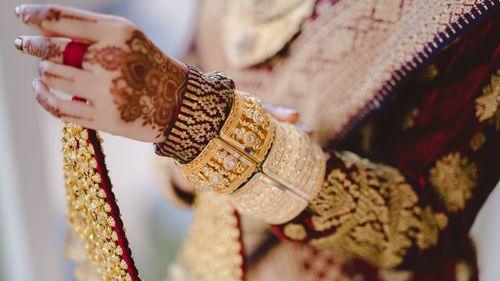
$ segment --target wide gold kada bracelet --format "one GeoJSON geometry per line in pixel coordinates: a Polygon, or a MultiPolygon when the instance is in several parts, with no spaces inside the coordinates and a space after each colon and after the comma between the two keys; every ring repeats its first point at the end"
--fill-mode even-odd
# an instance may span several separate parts
{"type": "Polygon", "coordinates": [[[317,195],[321,186],[325,171],[326,158],[321,148],[310,139],[302,130],[291,124],[278,122],[267,114],[258,99],[241,92],[237,91],[234,103],[230,113],[218,137],[211,140],[205,149],[192,161],[186,164],[179,164],[185,177],[194,186],[228,194],[232,203],[239,212],[255,218],[262,219],[271,224],[280,224],[291,220],[306,208],[309,201],[317,195]]]}

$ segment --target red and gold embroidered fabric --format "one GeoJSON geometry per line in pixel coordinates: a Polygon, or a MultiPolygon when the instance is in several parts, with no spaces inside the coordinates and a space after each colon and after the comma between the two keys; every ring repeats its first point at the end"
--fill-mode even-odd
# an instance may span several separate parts
{"type": "Polygon", "coordinates": [[[179,105],[172,127],[165,130],[166,141],[156,144],[156,153],[161,156],[166,156],[171,157],[182,163],[188,163],[196,157],[220,131],[230,111],[234,98],[234,84],[231,79],[218,72],[204,73],[200,72],[195,66],[187,65],[189,69],[186,88],[179,105]]]}
{"type": "MultiPolygon", "coordinates": [[[[435,54],[468,28],[495,10],[500,4],[499,0],[419,0],[397,1],[371,0],[319,0],[311,17],[302,23],[299,35],[283,45],[282,49],[277,55],[250,67],[241,68],[231,63],[223,39],[212,34],[223,34],[224,30],[232,28],[224,26],[225,18],[229,17],[230,0],[210,0],[202,1],[196,44],[198,63],[202,68],[216,69],[225,73],[233,79],[240,90],[250,93],[268,102],[296,109],[301,115],[301,120],[313,131],[316,138],[322,146],[333,139],[342,139],[373,111],[379,110],[384,102],[412,71],[431,60],[435,54]]],[[[251,45],[252,39],[244,41],[244,37],[252,38],[252,34],[246,34],[243,29],[239,32],[243,47],[257,47],[261,44],[251,45]]],[[[283,25],[283,33],[287,33],[297,25],[283,25]]],[[[271,20],[264,24],[273,25],[275,21],[271,20]]],[[[282,36],[276,36],[276,40],[281,40],[282,36]]]]}
{"type": "Polygon", "coordinates": [[[399,91],[396,97],[342,143],[338,143],[329,160],[329,172],[320,195],[311,202],[309,208],[292,222],[277,226],[276,231],[281,237],[351,257],[349,265],[362,263],[358,259],[369,262],[363,266],[376,271],[373,266],[390,268],[399,267],[411,270],[403,272],[391,271],[379,272],[380,280],[392,275],[417,280],[455,276],[464,263],[472,275],[476,274],[473,257],[466,250],[468,246],[466,235],[475,214],[499,177],[491,168],[491,162],[499,152],[492,144],[498,141],[498,133],[494,131],[493,104],[484,110],[486,100],[492,100],[496,69],[498,65],[498,52],[497,43],[486,40],[484,35],[498,30],[498,23],[492,19],[449,47],[428,66],[410,76],[407,86],[399,91]],[[444,258],[445,253],[458,247],[461,253],[444,258]],[[484,117],[484,112],[488,112],[488,123],[484,117]],[[357,155],[369,156],[370,161],[357,155]],[[417,267],[424,270],[412,272],[417,267]]]}
{"type": "MultiPolygon", "coordinates": [[[[122,280],[139,281],[138,273],[134,263],[125,233],[118,206],[115,200],[105,163],[101,143],[102,141],[96,131],[87,129],[77,125],[66,123],[63,129],[63,136],[64,172],[68,210],[67,216],[70,229],[70,233],[74,233],[85,250],[88,261],[93,270],[89,270],[89,275],[94,272],[104,280],[122,280]]],[[[83,275],[81,280],[88,280],[89,276],[83,275]]],[[[82,272],[75,272],[78,277],[82,272]]]]}
{"type": "MultiPolygon", "coordinates": [[[[323,185],[319,195],[310,202],[311,214],[310,221],[311,228],[316,232],[321,233],[314,238],[308,239],[308,243],[320,249],[325,249],[364,259],[375,265],[384,268],[391,268],[400,264],[403,260],[409,248],[414,247],[424,250],[437,244],[439,227],[434,213],[430,207],[424,208],[420,206],[418,196],[402,175],[395,168],[380,164],[372,163],[349,152],[342,152],[332,155],[330,162],[331,171],[323,185]]],[[[286,231],[289,225],[285,225],[284,235],[292,239],[286,231]]],[[[302,234],[303,240],[307,239],[307,235],[302,234]]]]}
{"type": "Polygon", "coordinates": [[[498,77],[498,68],[500,61],[500,45],[487,35],[500,31],[500,21],[492,17],[458,40],[444,51],[427,67],[409,77],[407,83],[389,103],[344,141],[336,144],[329,160],[327,177],[320,195],[310,202],[309,210],[289,223],[275,227],[281,237],[362,259],[377,267],[415,269],[410,280],[441,280],[455,275],[455,268],[467,267],[470,276],[477,274],[474,254],[468,241],[468,232],[479,209],[499,180],[498,170],[492,168],[500,157],[499,143],[500,135],[496,125],[498,77]]]}

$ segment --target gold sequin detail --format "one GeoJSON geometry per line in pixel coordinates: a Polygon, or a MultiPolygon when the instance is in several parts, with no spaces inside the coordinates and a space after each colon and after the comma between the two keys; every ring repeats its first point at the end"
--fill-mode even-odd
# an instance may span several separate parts
{"type": "Polygon", "coordinates": [[[429,248],[437,243],[438,228],[430,209],[424,211],[417,205],[418,197],[404,178],[396,169],[384,165],[372,163],[349,152],[343,152],[336,155],[346,164],[347,172],[337,169],[332,170],[318,196],[310,202],[310,207],[314,214],[312,218],[313,227],[318,231],[335,228],[335,232],[330,235],[320,238],[311,240],[311,245],[323,249],[327,249],[362,258],[382,268],[391,268],[401,263],[406,252],[414,243],[421,249],[429,248]]]}
{"type": "Polygon", "coordinates": [[[208,191],[197,191],[193,207],[194,213],[194,221],[186,240],[182,248],[182,256],[185,260],[192,274],[193,280],[202,281],[241,281],[243,277],[243,258],[241,252],[240,232],[238,218],[226,195],[208,191]]]}
{"type": "Polygon", "coordinates": [[[283,231],[284,231],[284,235],[291,239],[296,240],[305,240],[303,239],[307,238],[307,233],[305,229],[302,225],[298,224],[288,223],[290,224],[286,224],[283,231]]]}
{"type": "Polygon", "coordinates": [[[482,122],[491,118],[494,117],[492,121],[498,130],[500,129],[500,122],[499,118],[500,114],[500,70],[497,70],[497,72],[491,76],[491,80],[489,84],[484,87],[482,95],[476,99],[476,115],[478,119],[482,122]]]}
{"type": "Polygon", "coordinates": [[[481,148],[484,144],[486,140],[486,138],[485,134],[481,133],[476,133],[472,138],[470,142],[470,146],[473,151],[477,151],[481,149],[481,148]]]}
{"type": "Polygon", "coordinates": [[[79,238],[88,255],[88,260],[97,268],[97,272],[103,280],[133,280],[127,271],[128,265],[122,257],[123,251],[117,242],[118,236],[114,229],[115,221],[111,214],[111,208],[106,201],[106,194],[100,185],[101,178],[98,172],[92,144],[88,143],[88,131],[80,126],[66,123],[63,129],[63,137],[64,173],[68,210],[67,217],[70,228],[79,238]]]}
{"type": "Polygon", "coordinates": [[[465,156],[461,156],[459,152],[455,152],[444,156],[436,162],[435,166],[430,171],[430,175],[429,179],[431,183],[435,188],[437,192],[440,196],[447,210],[451,212],[457,212],[463,209],[466,203],[472,196],[472,189],[476,186],[477,172],[477,168],[475,163],[468,160],[465,156]]]}

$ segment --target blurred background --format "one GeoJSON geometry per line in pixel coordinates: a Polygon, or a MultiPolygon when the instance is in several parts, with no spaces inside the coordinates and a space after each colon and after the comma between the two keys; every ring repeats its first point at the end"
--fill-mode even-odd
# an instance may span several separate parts
{"type": "MultiPolygon", "coordinates": [[[[36,104],[31,84],[32,79],[37,76],[37,60],[21,54],[13,47],[13,41],[20,34],[35,34],[20,23],[14,15],[14,7],[23,2],[12,0],[0,0],[0,281],[53,281],[72,280],[73,265],[63,258],[66,231],[64,191],[60,148],[61,122],[44,113],[36,104]]],[[[165,277],[167,266],[173,259],[191,220],[191,211],[177,209],[164,199],[160,189],[151,172],[151,162],[153,150],[150,145],[103,134],[105,152],[115,192],[118,198],[134,256],[143,280],[158,281],[165,277]]],[[[128,17],[144,30],[157,45],[174,57],[182,58],[191,43],[196,20],[197,0],[129,0],[67,0],[55,2],[128,17]]],[[[481,212],[471,232],[477,242],[482,280],[500,280],[500,268],[497,263],[500,258],[500,192],[498,187],[481,212]]]]}
{"type": "MultiPolygon", "coordinates": [[[[35,101],[31,83],[32,79],[37,76],[37,59],[20,54],[13,46],[13,40],[19,35],[36,33],[20,23],[14,15],[14,8],[22,1],[0,0],[0,243],[0,280],[19,281],[51,281],[74,280],[72,275],[73,265],[62,256],[66,239],[65,194],[63,182],[61,145],[60,140],[62,123],[41,110],[35,101]]],[[[102,133],[108,166],[123,216],[133,253],[143,280],[156,281],[165,277],[168,263],[173,259],[190,222],[191,216],[189,210],[180,210],[168,203],[151,172],[153,149],[152,145],[128,140],[102,133]]],[[[196,15],[196,0],[145,0],[137,1],[115,0],[68,0],[55,2],[67,5],[72,5],[96,11],[121,15],[133,20],[158,46],[171,55],[178,58],[182,57],[191,43],[196,15]]],[[[48,1],[34,1],[40,3],[48,1]]]]}

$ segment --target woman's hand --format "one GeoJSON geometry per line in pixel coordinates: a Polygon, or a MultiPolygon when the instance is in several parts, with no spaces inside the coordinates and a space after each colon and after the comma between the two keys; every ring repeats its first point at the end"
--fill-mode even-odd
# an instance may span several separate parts
{"type": "Polygon", "coordinates": [[[22,5],[16,8],[16,14],[24,23],[37,29],[43,36],[22,36],[16,39],[16,47],[25,53],[39,57],[43,60],[40,64],[40,78],[34,80],[36,98],[43,108],[58,118],[93,129],[105,131],[113,134],[147,142],[159,142],[164,140],[163,130],[170,124],[186,79],[187,69],[185,65],[166,55],[159,49],[130,21],[119,17],[94,13],[57,5],[22,5]],[[68,43],[73,40],[78,40],[89,45],[83,59],[82,69],[63,65],[63,53],[68,43]],[[53,93],[52,88],[87,101],[73,101],[59,97],[53,93]]]}

